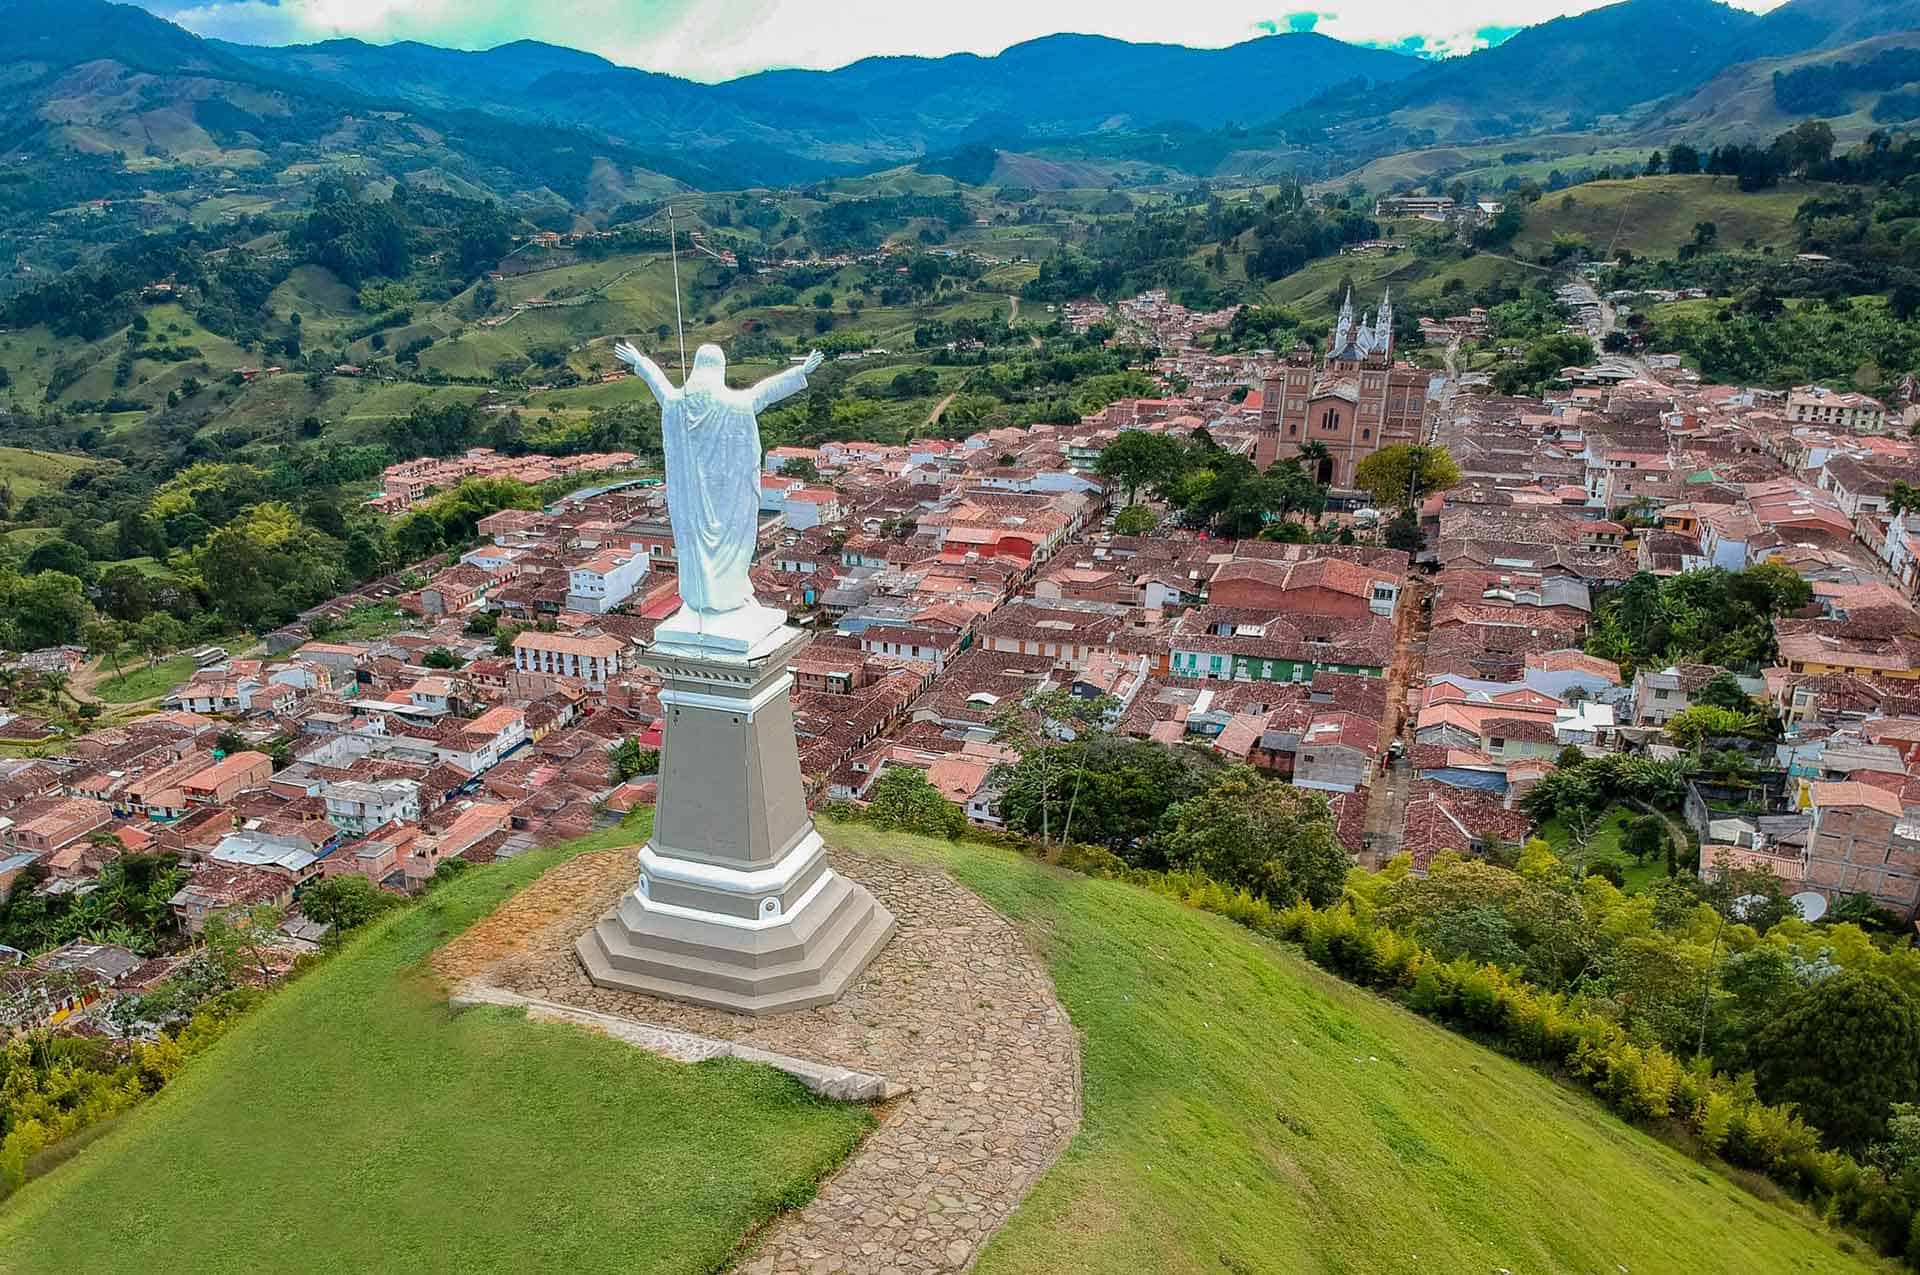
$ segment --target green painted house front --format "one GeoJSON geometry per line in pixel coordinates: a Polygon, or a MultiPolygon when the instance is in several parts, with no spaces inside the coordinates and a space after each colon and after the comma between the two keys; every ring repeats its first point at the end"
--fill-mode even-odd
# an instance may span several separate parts
{"type": "Polygon", "coordinates": [[[1308,682],[1319,670],[1376,677],[1384,676],[1384,667],[1336,663],[1318,663],[1308,660],[1207,653],[1180,649],[1176,646],[1170,653],[1169,668],[1173,676],[1227,680],[1282,682],[1308,682]]]}

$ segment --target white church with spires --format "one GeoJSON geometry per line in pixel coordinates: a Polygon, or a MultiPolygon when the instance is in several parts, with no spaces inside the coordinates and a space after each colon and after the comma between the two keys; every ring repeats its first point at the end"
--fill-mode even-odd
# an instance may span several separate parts
{"type": "Polygon", "coordinates": [[[1364,317],[1356,325],[1351,288],[1349,288],[1334,328],[1329,346],[1328,360],[1363,361],[1376,350],[1390,355],[1393,341],[1392,323],[1393,313],[1390,290],[1385,293],[1380,307],[1376,314],[1364,317]]]}
{"type": "Polygon", "coordinates": [[[1393,309],[1390,294],[1384,295],[1377,311],[1356,320],[1353,294],[1349,289],[1329,338],[1326,356],[1318,359],[1305,340],[1285,356],[1279,373],[1265,382],[1254,459],[1260,468],[1301,454],[1301,448],[1312,441],[1323,445],[1326,455],[1312,462],[1316,478],[1338,489],[1352,489],[1354,468],[1368,455],[1386,445],[1421,441],[1431,372],[1394,359],[1393,309]]]}

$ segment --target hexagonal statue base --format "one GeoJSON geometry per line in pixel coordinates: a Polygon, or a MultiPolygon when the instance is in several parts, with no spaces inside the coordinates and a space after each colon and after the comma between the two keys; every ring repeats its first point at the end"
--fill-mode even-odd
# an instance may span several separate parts
{"type": "Polygon", "coordinates": [[[805,638],[776,611],[753,607],[754,615],[734,618],[727,631],[702,634],[684,611],[661,626],[643,663],[660,673],[665,721],[654,833],[640,854],[638,886],[575,944],[586,971],[595,984],[757,1015],[805,1008],[835,1001],[891,937],[897,922],[864,887],[833,872],[805,804],[794,733],[788,663],[805,638]]]}

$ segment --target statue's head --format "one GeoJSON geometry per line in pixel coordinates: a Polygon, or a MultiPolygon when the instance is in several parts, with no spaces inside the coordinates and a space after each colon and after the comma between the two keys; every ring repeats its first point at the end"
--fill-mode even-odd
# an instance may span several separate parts
{"type": "Polygon", "coordinates": [[[688,380],[701,382],[710,387],[724,386],[726,361],[724,353],[718,345],[707,343],[699,346],[695,353],[692,371],[688,380]]]}

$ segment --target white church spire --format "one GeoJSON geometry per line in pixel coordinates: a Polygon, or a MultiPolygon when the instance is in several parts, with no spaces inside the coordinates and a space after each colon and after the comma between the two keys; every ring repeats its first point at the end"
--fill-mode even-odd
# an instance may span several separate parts
{"type": "Polygon", "coordinates": [[[1389,287],[1385,293],[1379,310],[1376,316],[1376,323],[1372,345],[1374,351],[1384,355],[1391,353],[1393,326],[1393,312],[1389,287]]]}

